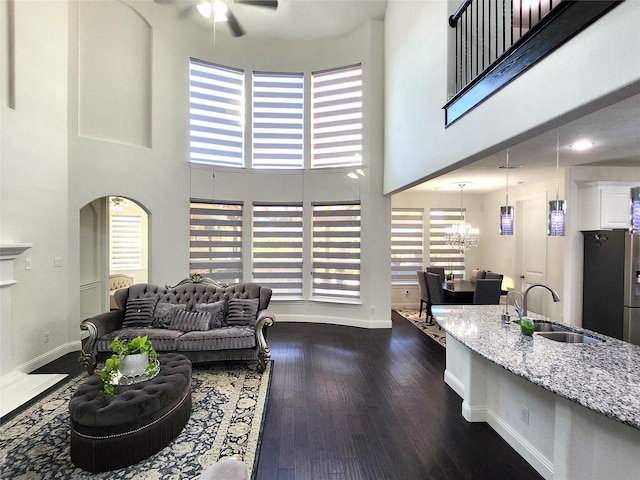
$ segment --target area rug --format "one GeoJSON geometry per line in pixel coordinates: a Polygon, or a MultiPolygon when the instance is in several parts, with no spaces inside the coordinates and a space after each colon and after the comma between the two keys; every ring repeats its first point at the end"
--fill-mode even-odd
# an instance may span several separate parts
{"type": "Polygon", "coordinates": [[[262,429],[273,365],[269,364],[263,375],[247,368],[216,365],[207,367],[195,366],[192,373],[192,410],[190,419],[182,432],[165,448],[146,460],[126,468],[98,474],[92,474],[74,466],[70,459],[70,426],[68,403],[78,384],[87,378],[85,374],[71,381],[16,416],[1,427],[0,440],[0,477],[14,480],[65,479],[127,479],[146,480],[198,478],[203,470],[222,458],[238,454],[242,456],[251,474],[256,470],[262,429]]]}
{"type": "Polygon", "coordinates": [[[431,325],[427,324],[426,321],[425,314],[421,317],[418,316],[420,310],[408,309],[395,309],[395,311],[427,335],[444,347],[446,347],[446,335],[445,331],[439,328],[437,323],[435,322],[431,325]]]}

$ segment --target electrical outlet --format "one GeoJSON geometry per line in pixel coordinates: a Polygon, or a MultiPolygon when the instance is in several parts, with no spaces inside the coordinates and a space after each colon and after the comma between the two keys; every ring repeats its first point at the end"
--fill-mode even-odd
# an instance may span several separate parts
{"type": "Polygon", "coordinates": [[[529,423],[529,409],[526,405],[521,405],[521,409],[520,416],[522,422],[528,425],[529,423]]]}
{"type": "Polygon", "coordinates": [[[45,344],[49,342],[50,340],[50,333],[49,331],[45,331],[43,335],[43,340],[45,344]]]}
{"type": "Polygon", "coordinates": [[[54,258],[54,267],[61,267],[62,265],[62,257],[57,256],[55,257],[54,258]]]}
{"type": "Polygon", "coordinates": [[[25,260],[25,270],[31,270],[32,266],[32,262],[30,258],[26,259],[25,260]]]}

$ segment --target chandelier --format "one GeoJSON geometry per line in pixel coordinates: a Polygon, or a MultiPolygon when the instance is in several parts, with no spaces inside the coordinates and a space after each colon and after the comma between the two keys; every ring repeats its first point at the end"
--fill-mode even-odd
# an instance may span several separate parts
{"type": "Polygon", "coordinates": [[[460,222],[452,225],[445,230],[445,238],[446,244],[461,252],[464,252],[470,248],[478,245],[479,235],[479,230],[464,221],[463,216],[463,200],[462,202],[464,184],[460,184],[461,194],[460,222]]]}

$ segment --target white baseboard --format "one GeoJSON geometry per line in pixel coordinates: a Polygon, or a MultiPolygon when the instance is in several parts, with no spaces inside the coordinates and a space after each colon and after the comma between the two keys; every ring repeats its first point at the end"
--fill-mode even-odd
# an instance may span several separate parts
{"type": "Polygon", "coordinates": [[[277,314],[277,323],[285,322],[298,323],[320,323],[371,329],[386,328],[391,328],[392,326],[391,318],[383,319],[358,319],[342,317],[316,316],[310,315],[277,314]]]}
{"type": "MultiPolygon", "coordinates": [[[[69,353],[80,351],[81,347],[81,343],[79,339],[59,346],[35,358],[16,367],[14,371],[28,374],[41,367],[69,353]]],[[[10,372],[6,375],[10,375],[14,372],[10,372]]]]}
{"type": "Polygon", "coordinates": [[[464,383],[459,380],[456,376],[452,374],[449,370],[445,369],[444,378],[445,383],[451,387],[461,398],[464,398],[465,390],[464,383]]]}
{"type": "Polygon", "coordinates": [[[463,418],[469,422],[486,422],[488,415],[488,410],[487,406],[471,406],[465,401],[463,401],[462,406],[462,414],[463,418]]]}
{"type": "Polygon", "coordinates": [[[554,479],[554,473],[553,462],[545,456],[529,442],[519,434],[517,430],[507,423],[500,417],[497,416],[493,411],[489,410],[486,416],[488,424],[541,475],[546,479],[554,479]]]}

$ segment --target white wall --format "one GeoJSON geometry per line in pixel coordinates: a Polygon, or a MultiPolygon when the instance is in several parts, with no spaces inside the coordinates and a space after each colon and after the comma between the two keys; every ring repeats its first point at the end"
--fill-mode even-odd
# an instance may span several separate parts
{"type": "MultiPolygon", "coordinates": [[[[381,22],[371,22],[352,34],[343,38],[295,44],[253,37],[232,38],[220,29],[216,34],[196,28],[188,21],[175,22],[175,8],[167,8],[160,3],[132,2],[130,6],[108,2],[95,7],[91,1],[72,4],[72,39],[79,35],[80,43],[70,48],[78,51],[79,63],[72,62],[71,72],[79,72],[70,82],[70,111],[80,111],[70,119],[70,177],[74,188],[70,195],[70,229],[76,229],[76,209],[97,197],[116,194],[138,201],[149,213],[150,262],[149,281],[156,284],[175,283],[189,275],[189,197],[223,200],[242,200],[248,208],[254,200],[281,201],[305,200],[305,207],[318,200],[362,200],[362,272],[361,305],[340,305],[306,301],[290,304],[272,302],[271,307],[279,320],[331,322],[366,327],[390,327],[389,264],[376,259],[389,258],[390,239],[380,231],[389,232],[390,200],[382,195],[382,137],[383,27],[381,22]],[[364,80],[365,140],[364,151],[366,177],[359,182],[347,178],[345,171],[293,173],[252,172],[248,170],[215,169],[215,180],[211,169],[190,167],[188,161],[188,63],[190,57],[251,71],[256,70],[310,72],[362,62],[364,80]],[[114,55],[119,55],[117,69],[128,73],[139,95],[151,97],[148,115],[137,114],[131,122],[138,133],[133,141],[129,131],[111,127],[109,123],[127,110],[112,99],[128,93],[128,82],[115,82],[109,91],[99,79],[89,79],[90,65],[100,65],[114,55]],[[144,45],[151,38],[151,49],[136,48],[121,55],[121,31],[115,44],[105,43],[112,23],[122,16],[127,38],[144,45]],[[140,64],[150,65],[151,76],[148,86],[145,81],[147,69],[138,68],[140,64]],[[113,20],[107,26],[96,20],[102,14],[113,20]],[[144,143],[145,125],[151,132],[148,148],[144,143]],[[91,29],[84,25],[85,19],[91,19],[91,29]],[[92,109],[81,108],[91,103],[92,109]]],[[[245,228],[244,279],[250,280],[250,228],[245,228]]],[[[245,139],[250,145],[248,125],[245,139]]]]}
{"type": "Polygon", "coordinates": [[[73,252],[69,249],[68,220],[67,102],[68,16],[67,4],[62,2],[14,2],[13,48],[10,47],[7,3],[3,2],[0,9],[2,45],[2,94],[0,158],[1,162],[0,193],[0,243],[33,243],[33,247],[15,261],[15,278],[19,283],[12,288],[13,354],[12,365],[2,365],[2,373],[15,369],[29,371],[41,365],[46,354],[53,350],[77,349],[79,344],[69,345],[73,338],[71,332],[78,338],[79,330],[77,322],[72,326],[69,320],[69,274],[73,252]],[[61,257],[61,267],[54,267],[54,257],[61,257]],[[44,343],[44,331],[50,332],[50,342],[44,343]],[[24,261],[31,258],[31,269],[26,271],[24,261]]]}
{"type": "Polygon", "coordinates": [[[621,4],[451,126],[445,129],[443,105],[447,102],[447,56],[448,16],[460,2],[392,2],[388,4],[385,20],[385,121],[385,166],[384,193],[392,193],[437,175],[461,162],[467,163],[504,148],[509,143],[516,143],[602,107],[638,90],[640,79],[640,2],[632,1],[621,4]]]}

